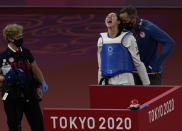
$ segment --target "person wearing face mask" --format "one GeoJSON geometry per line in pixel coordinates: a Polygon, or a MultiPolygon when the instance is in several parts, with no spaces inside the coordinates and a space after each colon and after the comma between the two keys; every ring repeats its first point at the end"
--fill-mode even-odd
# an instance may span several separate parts
{"type": "Polygon", "coordinates": [[[1,53],[0,54],[0,82],[4,84],[1,85],[3,103],[5,112],[7,117],[7,123],[10,131],[21,131],[21,122],[24,112],[32,131],[44,131],[43,122],[43,118],[41,110],[39,104],[39,100],[37,97],[37,89],[40,94],[42,92],[40,87],[39,89],[39,82],[42,87],[43,92],[46,93],[48,89],[48,87],[44,79],[44,77],[34,58],[29,49],[25,48],[23,45],[23,26],[16,24],[7,24],[3,30],[3,36],[8,44],[8,48],[1,53]],[[5,64],[10,66],[8,70],[4,68],[5,64]]]}
{"type": "MultiPolygon", "coordinates": [[[[133,6],[126,6],[120,10],[120,15],[119,15],[123,22],[123,26],[125,30],[130,31],[134,34],[135,38],[136,38],[139,51],[141,60],[145,65],[148,73],[151,84],[152,85],[161,85],[162,83],[162,71],[163,71],[162,67],[162,63],[171,52],[175,44],[174,40],[164,31],[154,24],[148,20],[142,19],[138,16],[137,15],[137,11],[135,7],[133,6]],[[163,49],[160,55],[158,45],[159,43],[163,45],[163,49]]],[[[136,85],[140,85],[142,84],[137,72],[135,70],[134,75],[135,83],[136,85]]]]}
{"type": "Polygon", "coordinates": [[[107,84],[114,85],[134,85],[134,81],[132,73],[134,67],[138,70],[140,78],[141,78],[143,85],[149,85],[150,83],[144,64],[140,61],[140,56],[139,58],[138,51],[136,41],[132,34],[133,33],[120,31],[121,26],[122,22],[119,17],[116,13],[110,13],[106,16],[105,20],[105,24],[107,28],[107,32],[100,33],[100,37],[97,44],[98,48],[97,57],[98,55],[98,68],[99,66],[98,75],[98,84],[103,85],[109,85],[107,84]]]}

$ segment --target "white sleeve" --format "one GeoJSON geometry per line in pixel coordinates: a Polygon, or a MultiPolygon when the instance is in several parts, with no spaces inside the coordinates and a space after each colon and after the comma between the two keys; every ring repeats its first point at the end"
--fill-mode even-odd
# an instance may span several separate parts
{"type": "Polygon", "coordinates": [[[102,49],[102,41],[101,36],[98,40],[97,46],[98,46],[97,54],[98,64],[98,84],[99,84],[101,77],[102,79],[101,68],[101,58],[100,54],[102,49]]]}
{"type": "Polygon", "coordinates": [[[140,59],[139,53],[137,45],[136,40],[132,34],[128,34],[124,39],[123,41],[123,45],[128,48],[129,51],[131,55],[134,65],[136,68],[140,78],[144,86],[145,85],[149,85],[150,83],[149,79],[145,66],[141,60],[140,59]]]}
{"type": "Polygon", "coordinates": [[[102,40],[101,36],[98,40],[97,45],[98,47],[102,47],[103,46],[102,44],[102,40]]]}

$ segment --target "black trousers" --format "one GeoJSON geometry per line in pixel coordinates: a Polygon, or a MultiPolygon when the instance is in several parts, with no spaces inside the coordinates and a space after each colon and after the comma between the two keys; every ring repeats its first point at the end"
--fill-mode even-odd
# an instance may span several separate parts
{"type": "Polygon", "coordinates": [[[21,122],[23,115],[24,112],[27,119],[32,131],[44,131],[43,122],[43,118],[41,110],[39,104],[38,100],[34,99],[28,99],[20,98],[15,100],[8,99],[2,103],[4,103],[4,108],[6,113],[8,126],[9,127],[9,131],[21,131],[21,122]]]}
{"type": "MultiPolygon", "coordinates": [[[[148,74],[150,82],[150,85],[162,85],[162,75],[158,73],[159,74],[148,74]]],[[[136,85],[142,85],[142,82],[138,74],[137,73],[133,73],[135,84],[136,85]]]]}

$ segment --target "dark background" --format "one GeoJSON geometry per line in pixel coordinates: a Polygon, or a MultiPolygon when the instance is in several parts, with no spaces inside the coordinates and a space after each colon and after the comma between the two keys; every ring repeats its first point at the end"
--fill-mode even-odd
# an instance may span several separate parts
{"type": "Polygon", "coordinates": [[[36,6],[75,6],[73,7],[78,6],[112,6],[119,7],[131,4],[132,5],[140,7],[155,7],[153,8],[160,7],[166,7],[181,8],[182,6],[182,1],[180,0],[1,0],[0,2],[0,6],[36,6]]]}
{"type": "MultiPolygon", "coordinates": [[[[24,26],[24,45],[30,49],[35,57],[38,64],[42,70],[45,76],[45,78],[49,87],[48,93],[44,97],[43,101],[41,104],[42,109],[47,107],[50,108],[68,108],[72,107],[77,108],[85,108],[89,107],[89,92],[88,85],[93,84],[97,84],[97,59],[96,55],[97,49],[97,41],[100,32],[107,31],[104,24],[105,16],[110,12],[119,12],[120,8],[104,8],[66,7],[46,7],[2,7],[0,10],[0,32],[2,35],[2,30],[4,26],[10,23],[17,23],[24,26]]],[[[141,18],[144,18],[149,20],[156,24],[172,36],[176,43],[175,47],[173,51],[163,64],[164,67],[163,78],[165,85],[181,85],[181,69],[182,65],[181,58],[182,56],[181,51],[182,47],[181,42],[181,24],[182,20],[181,16],[182,12],[182,8],[138,8],[138,13],[141,18]]],[[[4,113],[3,106],[1,100],[0,107],[0,131],[7,131],[6,117],[4,113]]],[[[8,46],[0,35],[0,52],[8,46]]],[[[24,120],[23,123],[23,130],[29,131],[28,123],[24,120]]]]}

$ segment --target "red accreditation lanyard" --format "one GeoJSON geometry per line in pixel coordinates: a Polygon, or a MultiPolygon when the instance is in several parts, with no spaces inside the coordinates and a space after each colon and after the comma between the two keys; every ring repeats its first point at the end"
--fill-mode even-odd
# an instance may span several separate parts
{"type": "Polygon", "coordinates": [[[142,18],[139,24],[139,27],[136,31],[135,36],[135,38],[136,40],[140,32],[142,24],[143,24],[143,20],[142,18]]]}

